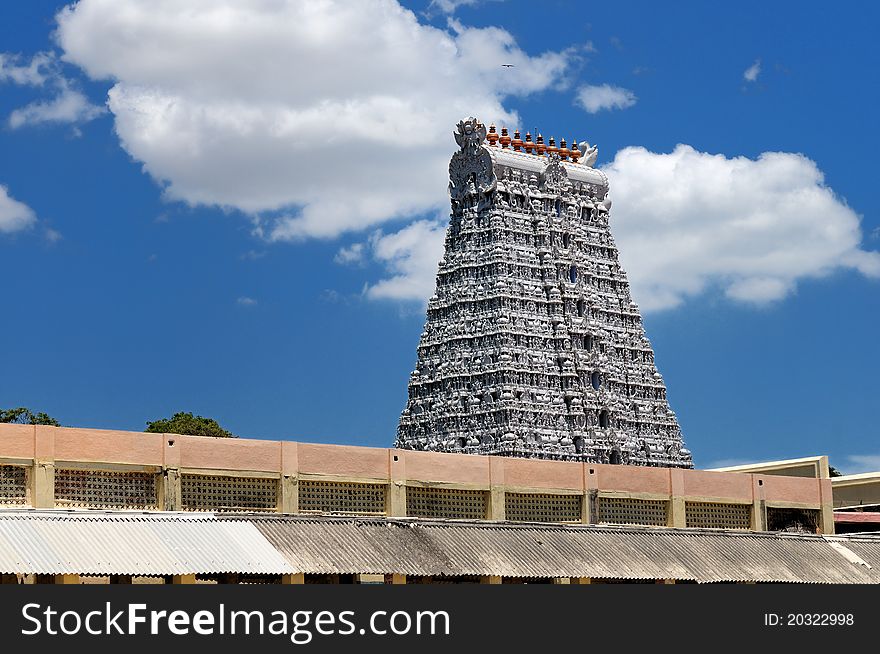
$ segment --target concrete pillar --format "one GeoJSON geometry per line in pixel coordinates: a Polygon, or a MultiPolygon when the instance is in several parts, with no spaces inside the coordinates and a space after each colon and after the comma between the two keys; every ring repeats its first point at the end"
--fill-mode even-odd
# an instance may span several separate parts
{"type": "Polygon", "coordinates": [[[54,580],[54,584],[71,585],[76,585],[80,584],[80,575],[76,574],[56,574],[54,580]]]}
{"type": "Polygon", "coordinates": [[[304,584],[304,573],[294,573],[290,574],[286,574],[282,575],[282,584],[287,585],[293,585],[304,584]]]}
{"type": "Polygon", "coordinates": [[[482,584],[502,584],[502,576],[491,575],[489,576],[485,576],[481,577],[480,582],[482,584]]]}
{"type": "Polygon", "coordinates": [[[298,477],[295,475],[282,475],[280,482],[281,485],[280,490],[280,507],[281,513],[288,514],[294,514],[298,513],[298,477]]]}
{"type": "Polygon", "coordinates": [[[164,509],[170,511],[182,511],[181,475],[179,468],[167,468],[163,470],[163,482],[162,482],[164,497],[164,509]]]}
{"type": "Polygon", "coordinates": [[[585,524],[598,524],[598,485],[597,468],[594,464],[583,463],[584,493],[585,493],[582,504],[582,522],[585,524]]]}
{"type": "Polygon", "coordinates": [[[505,520],[505,493],[503,487],[495,486],[491,486],[489,495],[488,520],[494,520],[501,521],[505,520]]]}
{"type": "Polygon", "coordinates": [[[406,575],[397,573],[391,573],[385,575],[385,584],[399,585],[406,584],[406,575]]]}
{"type": "Polygon", "coordinates": [[[833,508],[832,487],[830,479],[821,479],[817,481],[819,485],[820,503],[819,528],[821,533],[827,535],[833,535],[835,531],[833,508]]]}
{"type": "Polygon", "coordinates": [[[407,515],[406,504],[406,483],[405,456],[402,450],[389,449],[389,485],[388,490],[386,511],[388,516],[397,517],[403,517],[407,515]]]}
{"type": "Polygon", "coordinates": [[[766,531],[767,527],[766,506],[766,502],[762,499],[758,499],[753,502],[752,512],[750,524],[752,531],[766,531]]]}
{"type": "Polygon", "coordinates": [[[172,575],[172,584],[177,585],[192,585],[196,583],[196,574],[186,574],[184,575],[172,575]]]}
{"type": "Polygon", "coordinates": [[[488,456],[489,474],[489,492],[488,513],[487,518],[490,520],[503,521],[506,517],[506,504],[504,487],[505,475],[505,471],[504,466],[505,462],[504,457],[488,456]]]}
{"type": "Polygon", "coordinates": [[[31,483],[31,492],[32,504],[34,508],[55,508],[54,490],[55,480],[55,470],[54,461],[42,461],[38,460],[32,468],[31,483]]]}
{"type": "Polygon", "coordinates": [[[684,471],[680,469],[670,468],[670,494],[671,498],[669,512],[669,517],[668,526],[678,528],[682,528],[686,527],[686,507],[684,497],[684,471]]]}

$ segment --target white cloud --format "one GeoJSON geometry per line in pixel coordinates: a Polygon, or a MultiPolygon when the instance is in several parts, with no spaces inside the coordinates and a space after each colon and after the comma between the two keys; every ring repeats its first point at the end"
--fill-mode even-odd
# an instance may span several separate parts
{"type": "Polygon", "coordinates": [[[602,110],[623,109],[633,106],[637,101],[636,95],[630,90],[607,84],[600,85],[584,85],[577,89],[576,103],[589,113],[596,113],[602,110]]]}
{"type": "Polygon", "coordinates": [[[846,457],[847,463],[842,467],[841,472],[845,474],[856,474],[870,472],[880,471],[880,453],[873,455],[850,455],[846,457]]]}
{"type": "Polygon", "coordinates": [[[612,212],[612,229],[620,249],[621,260],[629,275],[635,299],[646,310],[670,308],[713,287],[720,287],[730,299],[758,304],[779,300],[792,292],[799,279],[824,276],[841,269],[854,269],[872,277],[880,277],[880,254],[861,249],[860,217],[824,183],[823,175],[814,162],[800,154],[768,152],[753,160],[743,157],[732,158],[700,152],[687,145],[678,145],[671,154],[657,154],[640,147],[625,147],[606,168],[615,200],[612,212]]]}
{"type": "Polygon", "coordinates": [[[10,82],[18,85],[41,86],[53,76],[56,62],[54,56],[47,52],[40,52],[33,56],[30,61],[22,64],[23,58],[19,55],[8,53],[0,53],[0,82],[10,82]]]}
{"type": "Polygon", "coordinates": [[[106,112],[105,108],[92,104],[84,94],[75,87],[73,83],[62,75],[56,56],[50,52],[40,52],[33,56],[29,62],[22,63],[22,56],[5,53],[0,53],[0,82],[8,82],[18,85],[51,89],[53,95],[52,99],[36,101],[13,111],[8,118],[8,123],[11,128],[16,129],[26,125],[33,125],[45,123],[83,123],[94,119],[106,112]]]}
{"type": "Polygon", "coordinates": [[[16,129],[26,125],[35,125],[45,123],[84,123],[92,120],[107,112],[105,108],[94,105],[79,91],[70,87],[66,81],[60,80],[60,93],[48,101],[37,101],[15,110],[9,115],[9,124],[11,128],[16,129]]]}
{"type": "Polygon", "coordinates": [[[334,258],[334,262],[341,264],[351,264],[360,263],[364,260],[365,248],[365,243],[355,243],[349,246],[340,248],[334,258]]]}
{"type": "Polygon", "coordinates": [[[431,0],[428,9],[429,11],[434,8],[438,9],[442,12],[448,14],[453,14],[460,6],[473,6],[479,3],[482,0],[431,0]]]}
{"type": "Polygon", "coordinates": [[[254,306],[258,304],[257,300],[250,297],[245,296],[237,297],[236,303],[240,306],[246,307],[250,307],[254,306]]]}
{"type": "Polygon", "coordinates": [[[750,67],[745,70],[743,74],[743,78],[748,82],[756,82],[761,72],[761,60],[757,59],[750,67]]]}
{"type": "Polygon", "coordinates": [[[495,28],[471,28],[452,22],[448,31],[426,25],[393,0],[302,2],[298,0],[277,0],[245,3],[233,0],[154,0],[82,0],[59,13],[57,39],[66,60],[79,66],[92,78],[114,80],[108,102],[122,146],[165,188],[166,197],[191,204],[231,207],[259,217],[258,231],[275,241],[330,236],[436,210],[446,204],[446,171],[453,144],[450,132],[461,117],[475,114],[485,121],[513,124],[517,116],[502,103],[510,95],[526,95],[560,83],[571,55],[560,51],[529,57],[506,31],[495,28]]]}
{"type": "Polygon", "coordinates": [[[390,276],[366,287],[366,296],[371,299],[380,299],[425,302],[434,290],[438,263],[444,252],[445,220],[419,220],[396,232],[387,235],[378,230],[368,241],[371,257],[384,265],[390,276]]]}
{"type": "Polygon", "coordinates": [[[16,200],[9,195],[7,187],[0,185],[0,233],[10,233],[22,230],[32,226],[36,221],[36,217],[34,211],[24,203],[16,200]]]}

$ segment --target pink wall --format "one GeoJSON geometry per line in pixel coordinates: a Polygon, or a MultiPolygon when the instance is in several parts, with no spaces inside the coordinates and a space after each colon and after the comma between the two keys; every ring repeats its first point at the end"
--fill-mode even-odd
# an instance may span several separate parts
{"type": "Polygon", "coordinates": [[[300,474],[313,474],[332,475],[357,478],[361,477],[384,480],[388,478],[388,450],[380,448],[370,448],[364,447],[299,443],[297,446],[298,470],[300,474]]]}
{"type": "Polygon", "coordinates": [[[0,424],[0,458],[87,462],[279,473],[325,475],[376,480],[413,481],[464,484],[487,488],[492,484],[513,487],[582,490],[586,488],[629,493],[671,494],[748,502],[764,497],[768,502],[820,504],[822,497],[821,483],[829,487],[825,492],[830,495],[830,481],[809,478],[559,462],[349,446],[242,439],[224,439],[166,434],[0,424]]]}
{"type": "Polygon", "coordinates": [[[684,471],[684,496],[713,497],[740,500],[747,503],[753,502],[753,492],[752,475],[740,473],[728,473],[691,470],[692,471],[684,471]]]}
{"type": "Polygon", "coordinates": [[[0,431],[0,455],[10,458],[33,459],[35,448],[35,427],[30,425],[2,424],[0,431]]]}

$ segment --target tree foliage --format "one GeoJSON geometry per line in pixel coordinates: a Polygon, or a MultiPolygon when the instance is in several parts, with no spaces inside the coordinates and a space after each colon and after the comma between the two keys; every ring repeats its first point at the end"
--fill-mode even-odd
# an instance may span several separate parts
{"type": "Polygon", "coordinates": [[[9,409],[0,409],[0,423],[13,423],[20,424],[41,425],[60,426],[59,422],[45,413],[41,412],[35,413],[24,407],[20,407],[9,409]]]}
{"type": "Polygon", "coordinates": [[[196,416],[188,412],[179,412],[167,419],[159,419],[147,423],[146,432],[155,433],[173,433],[178,434],[230,438],[235,438],[236,435],[222,428],[216,420],[200,416],[196,416]]]}

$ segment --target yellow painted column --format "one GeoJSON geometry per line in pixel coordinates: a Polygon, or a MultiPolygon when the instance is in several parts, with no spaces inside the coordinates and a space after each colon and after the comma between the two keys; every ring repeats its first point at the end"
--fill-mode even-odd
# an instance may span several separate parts
{"type": "Polygon", "coordinates": [[[304,584],[304,573],[298,573],[286,574],[282,575],[282,584],[287,585],[293,585],[304,584]]]}
{"type": "Polygon", "coordinates": [[[388,516],[397,517],[403,517],[407,515],[406,502],[406,477],[404,453],[400,450],[388,449],[389,457],[389,482],[386,511],[388,516]]]}
{"type": "Polygon", "coordinates": [[[406,579],[406,575],[397,573],[385,574],[385,583],[388,584],[389,583],[393,585],[401,585],[407,583],[406,579]]]}
{"type": "Polygon", "coordinates": [[[181,474],[179,468],[166,468],[163,473],[164,509],[170,511],[178,511],[182,510],[181,474]]]}
{"type": "Polygon", "coordinates": [[[53,461],[39,461],[38,459],[32,469],[31,482],[31,491],[32,503],[34,508],[55,508],[54,492],[55,476],[55,467],[53,461]]]}
{"type": "Polygon", "coordinates": [[[177,585],[192,585],[196,583],[196,574],[186,574],[184,575],[173,575],[172,580],[172,584],[177,585]]]}
{"type": "Polygon", "coordinates": [[[485,576],[481,577],[480,584],[502,584],[502,576],[491,575],[489,576],[485,576]]]}
{"type": "Polygon", "coordinates": [[[281,486],[281,513],[288,514],[294,514],[298,513],[298,479],[296,475],[283,475],[280,482],[281,486]]]}
{"type": "Polygon", "coordinates": [[[553,579],[553,584],[556,585],[567,585],[571,584],[571,578],[567,577],[559,577],[553,579]]]}
{"type": "Polygon", "coordinates": [[[588,577],[574,577],[570,579],[572,584],[583,585],[587,585],[592,584],[592,578],[588,577]]]}
{"type": "Polygon", "coordinates": [[[55,575],[54,584],[70,585],[75,585],[80,584],[80,574],[59,574],[55,575]]]}
{"type": "Polygon", "coordinates": [[[670,468],[670,491],[671,496],[668,527],[682,528],[686,527],[686,506],[684,496],[684,471],[678,469],[670,468]]]}

